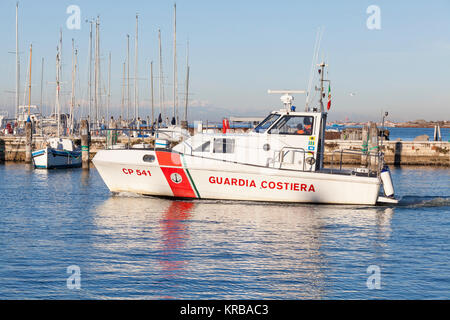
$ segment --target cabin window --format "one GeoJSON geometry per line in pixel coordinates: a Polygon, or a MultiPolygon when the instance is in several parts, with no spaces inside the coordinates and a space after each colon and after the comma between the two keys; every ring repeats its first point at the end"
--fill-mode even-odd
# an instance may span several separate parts
{"type": "Polygon", "coordinates": [[[151,163],[155,161],[155,156],[153,155],[144,155],[143,160],[144,162],[148,162],[151,163]]]}
{"type": "Polygon", "coordinates": [[[210,152],[210,143],[211,145],[210,141],[208,141],[204,143],[200,146],[195,149],[194,152],[201,152],[205,153],[206,152],[210,152]]]}
{"type": "Polygon", "coordinates": [[[312,135],[313,131],[313,126],[314,118],[306,116],[284,116],[270,131],[271,134],[294,135],[303,135],[308,136],[312,135]]]}
{"type": "Polygon", "coordinates": [[[271,114],[257,126],[254,130],[254,132],[261,133],[265,133],[272,125],[275,122],[280,118],[280,115],[276,114],[271,114]]]}
{"type": "Polygon", "coordinates": [[[233,139],[225,139],[219,138],[221,139],[214,139],[214,153],[220,153],[224,154],[229,153],[234,153],[235,145],[235,140],[233,139]]]}

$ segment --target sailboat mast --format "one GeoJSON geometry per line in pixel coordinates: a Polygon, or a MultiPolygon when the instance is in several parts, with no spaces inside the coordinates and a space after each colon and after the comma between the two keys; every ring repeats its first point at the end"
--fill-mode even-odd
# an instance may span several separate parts
{"type": "Polygon", "coordinates": [[[20,65],[19,46],[19,39],[18,22],[19,24],[18,17],[19,4],[17,1],[16,6],[16,57],[16,119],[17,119],[19,115],[20,95],[20,65]]]}
{"type": "Polygon", "coordinates": [[[151,89],[151,106],[152,122],[152,126],[154,123],[154,87],[153,70],[153,61],[151,61],[150,66],[150,75],[151,83],[150,81],[151,89]]]}
{"type": "Polygon", "coordinates": [[[95,50],[95,68],[94,75],[95,73],[94,79],[95,77],[94,84],[94,89],[95,91],[94,96],[95,118],[95,122],[96,126],[98,126],[99,114],[99,89],[100,91],[99,84],[99,32],[99,17],[97,17],[96,24],[96,29],[95,50]]]}
{"type": "Polygon", "coordinates": [[[187,112],[188,107],[189,89],[189,74],[190,70],[189,63],[189,41],[188,39],[186,46],[186,79],[185,98],[185,115],[184,119],[187,123],[188,119],[188,110],[187,112]]]}
{"type": "Polygon", "coordinates": [[[43,110],[43,87],[44,71],[44,58],[42,58],[41,75],[41,87],[40,100],[40,104],[41,112],[44,113],[43,110]]]}
{"type": "Polygon", "coordinates": [[[173,64],[173,77],[174,81],[173,92],[173,116],[176,120],[177,118],[176,114],[177,112],[177,45],[176,40],[177,42],[176,29],[176,2],[174,5],[174,40],[173,47],[174,45],[173,51],[174,49],[173,64]]]}
{"type": "Polygon", "coordinates": [[[161,37],[161,33],[160,29],[158,29],[159,49],[159,91],[160,108],[160,112],[162,116],[162,117],[164,121],[164,99],[163,95],[164,95],[163,83],[163,79],[162,60],[162,52],[161,37]]]}
{"type": "Polygon", "coordinates": [[[130,117],[130,109],[131,105],[130,98],[130,46],[129,39],[130,41],[130,37],[127,33],[127,121],[129,121],[130,117]]]}
{"type": "Polygon", "coordinates": [[[92,62],[92,55],[93,35],[93,22],[91,19],[90,24],[90,28],[89,49],[89,55],[88,70],[89,74],[88,85],[88,100],[89,98],[88,105],[88,112],[89,126],[91,125],[92,113],[92,62]]]}
{"type": "Polygon", "coordinates": [[[136,29],[135,48],[135,73],[134,82],[135,96],[134,98],[135,104],[134,118],[136,121],[139,116],[139,112],[138,107],[139,109],[138,102],[138,18],[139,18],[137,13],[136,16],[136,29]]]}
{"type": "Polygon", "coordinates": [[[191,67],[187,66],[186,84],[186,88],[185,105],[185,120],[187,123],[188,115],[188,108],[189,90],[189,78],[190,68],[191,67]]]}
{"type": "Polygon", "coordinates": [[[122,95],[121,111],[120,115],[123,121],[124,115],[124,106],[125,92],[125,88],[126,68],[126,64],[124,61],[123,65],[123,69],[122,86],[122,91],[121,89],[122,95]]]}
{"type": "Polygon", "coordinates": [[[110,101],[111,99],[111,52],[109,52],[109,56],[108,71],[108,97],[106,115],[106,121],[108,122],[109,120],[110,101]]]}
{"type": "Polygon", "coordinates": [[[31,87],[32,69],[32,43],[30,46],[30,54],[29,71],[29,91],[28,116],[28,120],[30,119],[31,109],[31,87]]]}
{"type": "Polygon", "coordinates": [[[62,60],[63,41],[63,32],[61,27],[60,30],[60,59],[59,57],[60,61],[59,67],[60,69],[60,79],[64,78],[63,77],[62,60]]]}
{"type": "Polygon", "coordinates": [[[74,114],[75,92],[75,48],[74,39],[72,39],[72,79],[71,86],[72,84],[71,99],[70,119],[70,130],[71,134],[73,134],[74,120],[73,122],[74,114]]]}
{"type": "Polygon", "coordinates": [[[73,103],[72,120],[72,134],[74,131],[75,111],[76,103],[76,84],[78,65],[78,51],[79,50],[75,49],[75,55],[74,74],[74,84],[73,99],[73,103]]]}
{"type": "Polygon", "coordinates": [[[60,135],[60,125],[61,127],[60,120],[60,56],[59,47],[58,50],[56,60],[56,105],[57,125],[57,136],[59,139],[60,135]]]}

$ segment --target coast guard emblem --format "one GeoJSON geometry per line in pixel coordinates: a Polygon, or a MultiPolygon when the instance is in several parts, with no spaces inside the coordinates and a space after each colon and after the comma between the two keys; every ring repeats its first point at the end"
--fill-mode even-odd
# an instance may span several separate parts
{"type": "Polygon", "coordinates": [[[181,175],[177,173],[173,173],[170,177],[173,183],[174,182],[176,184],[180,184],[183,180],[182,176],[181,175]]]}

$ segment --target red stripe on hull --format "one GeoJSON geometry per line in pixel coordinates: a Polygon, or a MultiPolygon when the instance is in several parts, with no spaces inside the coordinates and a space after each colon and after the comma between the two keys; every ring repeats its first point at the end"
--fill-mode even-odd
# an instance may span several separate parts
{"type": "Polygon", "coordinates": [[[186,173],[182,166],[181,158],[179,154],[169,152],[157,151],[156,153],[159,165],[173,193],[174,197],[185,198],[197,198],[192,186],[186,173]],[[175,168],[168,168],[170,167],[177,167],[175,168]]]}
{"type": "Polygon", "coordinates": [[[196,198],[196,195],[183,168],[166,168],[162,167],[161,169],[164,174],[169,185],[175,197],[186,198],[196,198]]]}

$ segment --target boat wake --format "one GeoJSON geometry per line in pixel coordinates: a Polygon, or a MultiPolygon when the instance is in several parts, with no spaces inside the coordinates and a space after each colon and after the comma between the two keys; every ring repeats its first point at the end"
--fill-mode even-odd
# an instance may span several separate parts
{"type": "Polygon", "coordinates": [[[401,207],[419,208],[424,207],[445,207],[450,206],[450,197],[446,196],[440,197],[436,197],[426,196],[422,197],[418,196],[405,196],[400,199],[398,206],[401,207]]]}
{"type": "Polygon", "coordinates": [[[129,192],[115,192],[117,193],[112,193],[113,197],[124,198],[146,198],[146,196],[135,193],[129,192]]]}

